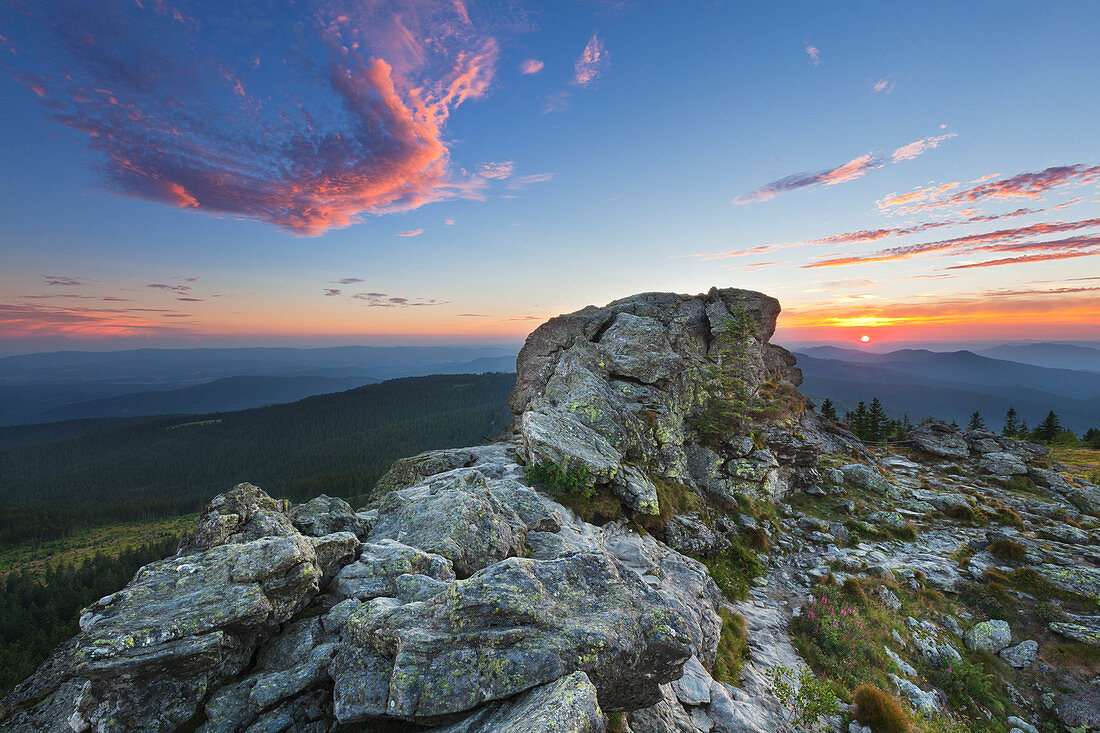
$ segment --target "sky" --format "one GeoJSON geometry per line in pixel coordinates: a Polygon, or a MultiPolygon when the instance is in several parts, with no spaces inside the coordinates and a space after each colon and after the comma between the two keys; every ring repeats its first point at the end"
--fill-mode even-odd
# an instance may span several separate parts
{"type": "Polygon", "coordinates": [[[0,352],[188,346],[518,342],[547,317],[645,291],[703,292],[714,286],[759,289],[783,303],[776,343],[1100,339],[1100,44],[1100,4],[1094,2],[852,3],[348,1],[0,0],[0,352]]]}

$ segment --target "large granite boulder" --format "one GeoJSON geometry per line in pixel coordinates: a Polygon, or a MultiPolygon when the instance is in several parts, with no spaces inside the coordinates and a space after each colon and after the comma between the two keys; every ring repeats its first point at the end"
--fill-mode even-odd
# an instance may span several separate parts
{"type": "Polygon", "coordinates": [[[612,490],[631,511],[651,515],[659,512],[655,479],[674,480],[732,501],[739,495],[773,501],[793,487],[814,483],[818,455],[828,450],[859,453],[858,441],[817,417],[797,399],[752,428],[768,445],[753,445],[747,426],[741,435],[701,436],[691,426],[691,419],[709,400],[715,362],[723,347],[719,333],[734,312],[745,317],[750,327],[739,375],[752,392],[766,384],[797,385],[802,380],[791,353],[769,343],[779,311],[778,301],[760,293],[734,289],[715,290],[695,296],[650,292],[551,319],[530,335],[517,361],[517,384],[510,398],[523,459],[529,463],[546,460],[572,468],[587,467],[592,482],[612,490]]]}
{"type": "Polygon", "coordinates": [[[508,697],[581,669],[598,689],[600,704],[605,710],[628,710],[653,704],[661,696],[657,686],[678,676],[691,653],[685,621],[674,607],[613,557],[601,552],[582,552],[554,560],[506,559],[422,602],[405,604],[381,597],[366,603],[348,619],[342,644],[329,669],[335,683],[335,715],[342,723],[386,716],[421,722],[465,711],[492,700],[508,697]]]}
{"type": "Polygon", "coordinates": [[[936,456],[958,460],[968,459],[970,455],[970,448],[966,437],[959,433],[957,429],[947,423],[939,422],[931,422],[926,424],[919,426],[908,433],[907,439],[925,452],[936,456]]]}

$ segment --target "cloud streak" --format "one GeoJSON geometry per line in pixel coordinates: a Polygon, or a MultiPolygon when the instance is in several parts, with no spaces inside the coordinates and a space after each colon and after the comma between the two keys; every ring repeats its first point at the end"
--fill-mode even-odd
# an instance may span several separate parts
{"type": "Polygon", "coordinates": [[[820,172],[795,174],[775,181],[735,199],[733,203],[742,205],[769,200],[780,194],[807,188],[831,186],[861,178],[871,172],[906,160],[910,160],[937,146],[943,141],[956,136],[955,132],[944,135],[924,138],[900,147],[888,155],[880,153],[868,153],[853,159],[841,165],[820,172]]]}
{"type": "Polygon", "coordinates": [[[267,222],[297,234],[314,235],[349,225],[365,216],[414,209],[429,202],[458,197],[478,198],[484,180],[452,173],[445,131],[448,118],[460,105],[487,95],[499,55],[496,39],[472,27],[462,3],[423,6],[410,0],[367,4],[342,1],[304,3],[269,25],[240,23],[216,2],[196,5],[194,22],[161,12],[164,4],[108,0],[93,5],[29,6],[22,37],[12,43],[20,48],[19,62],[33,65],[34,83],[52,119],[78,132],[97,155],[104,184],[119,194],[205,212],[267,222]],[[245,49],[266,49],[270,57],[244,55],[245,49]]]}

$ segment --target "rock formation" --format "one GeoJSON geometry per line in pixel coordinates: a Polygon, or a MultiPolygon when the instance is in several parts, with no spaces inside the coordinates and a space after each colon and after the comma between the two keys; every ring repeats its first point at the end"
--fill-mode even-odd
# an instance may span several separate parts
{"type": "MultiPolygon", "coordinates": [[[[0,729],[15,731],[446,731],[450,733],[600,731],[729,733],[778,730],[786,715],[770,692],[767,669],[802,665],[787,629],[818,585],[852,578],[880,582],[872,596],[896,615],[920,589],[950,594],[990,573],[1025,568],[1067,597],[1100,596],[1100,556],[1092,551],[1100,489],[1043,463],[1044,447],[933,423],[914,430],[907,453],[874,457],[850,434],[814,413],[795,389],[802,379],[789,352],[769,343],[780,307],[774,299],[749,291],[715,290],[697,297],[651,292],[552,319],[531,334],[518,359],[512,429],[495,444],[427,453],[398,461],[376,485],[371,505],[358,510],[327,495],[294,507],[244,483],[212,500],[174,556],[143,567],[126,587],[85,609],[78,634],[0,703],[0,729]],[[756,404],[722,436],[700,431],[694,418],[714,397],[723,323],[749,319],[739,372],[756,404]],[[737,592],[725,569],[733,548],[772,547],[757,578],[737,592]],[[529,479],[525,466],[553,466],[576,483],[570,491],[548,492],[529,479]],[[734,618],[744,619],[749,660],[735,677],[726,672],[734,618]],[[974,515],[993,512],[993,503],[1016,523],[994,531],[979,528],[974,515]],[[1034,493],[1023,494],[979,478],[1009,482],[1026,478],[1034,493]],[[594,497],[611,500],[610,517],[590,509],[594,497]],[[1000,547],[1021,548],[1010,562],[990,553],[1000,547]],[[968,547],[964,565],[947,558],[968,547]]],[[[970,648],[1000,655],[1012,669],[1032,669],[1040,644],[1015,636],[1008,620],[947,615],[941,620],[906,618],[888,651],[895,688],[911,707],[934,715],[944,710],[944,694],[922,682],[914,665],[948,666],[970,648]]],[[[1018,711],[1036,713],[1036,698],[1068,722],[1098,725],[1096,709],[1064,702],[1051,689],[1014,691],[1018,711]]],[[[1098,617],[1066,612],[1049,625],[1052,633],[1093,645],[1100,634],[1098,617]]],[[[1095,701],[1099,692],[1080,687],[1075,700],[1095,701]]]]}

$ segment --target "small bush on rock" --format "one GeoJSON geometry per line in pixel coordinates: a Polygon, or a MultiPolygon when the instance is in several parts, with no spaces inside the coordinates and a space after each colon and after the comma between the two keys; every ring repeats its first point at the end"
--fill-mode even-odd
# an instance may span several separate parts
{"type": "Polygon", "coordinates": [[[909,716],[896,700],[878,688],[872,685],[862,685],[853,692],[853,702],[856,706],[855,715],[860,722],[869,726],[877,733],[907,733],[911,728],[909,716]]]}
{"type": "Polygon", "coordinates": [[[989,552],[996,558],[1009,562],[1020,562],[1024,560],[1026,556],[1026,549],[1024,545],[1009,539],[1002,538],[994,541],[989,545],[989,552]]]}
{"type": "Polygon", "coordinates": [[[578,468],[570,468],[564,467],[547,460],[543,460],[535,464],[526,467],[526,475],[528,480],[551,491],[580,496],[586,498],[592,498],[596,492],[594,487],[589,484],[590,472],[587,466],[582,466],[578,468]]]}

